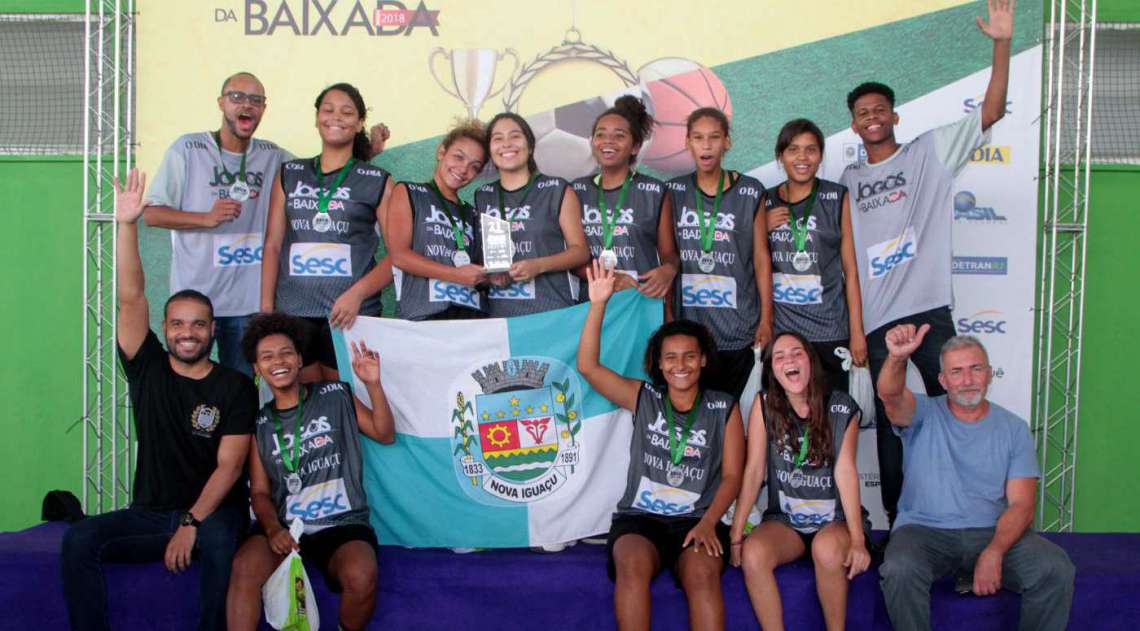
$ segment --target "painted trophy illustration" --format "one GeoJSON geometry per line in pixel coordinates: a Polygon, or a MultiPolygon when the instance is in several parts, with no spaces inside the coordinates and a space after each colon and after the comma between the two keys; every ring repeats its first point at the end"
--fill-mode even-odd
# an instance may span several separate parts
{"type": "Polygon", "coordinates": [[[432,76],[443,90],[460,100],[466,106],[469,117],[476,118],[484,102],[500,93],[506,85],[506,80],[497,89],[493,89],[499,63],[506,58],[514,59],[514,68],[505,76],[509,78],[519,67],[519,57],[513,49],[508,48],[501,51],[487,48],[445,49],[439,46],[429,53],[428,64],[432,76]],[[450,67],[450,82],[443,80],[437,70],[437,60],[441,57],[445,59],[450,67]]]}

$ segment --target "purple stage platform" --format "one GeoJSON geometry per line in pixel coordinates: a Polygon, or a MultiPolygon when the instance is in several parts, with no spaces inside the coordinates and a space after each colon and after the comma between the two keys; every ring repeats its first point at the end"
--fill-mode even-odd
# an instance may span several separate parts
{"type": "MultiPolygon", "coordinates": [[[[448,551],[383,547],[380,554],[380,593],[371,629],[613,629],[612,586],[605,574],[605,547],[580,544],[559,554],[538,554],[523,550],[502,550],[458,556],[448,551]]],[[[1140,621],[1140,534],[1048,535],[1068,551],[1078,569],[1070,629],[1133,629],[1140,621]]],[[[68,627],[59,574],[59,545],[65,525],[52,522],[19,532],[0,535],[0,628],[45,631],[68,627]]],[[[157,563],[145,565],[106,565],[112,629],[194,629],[198,587],[196,569],[174,576],[157,563]]],[[[932,614],[936,629],[1000,630],[1017,629],[1018,595],[1004,591],[992,597],[957,596],[948,578],[934,586],[932,614]]],[[[809,562],[801,561],[779,569],[777,573],[789,629],[824,629],[809,562]]],[[[874,568],[852,582],[848,611],[849,629],[890,629],[874,568]]],[[[687,609],[682,594],[665,574],[653,584],[654,629],[686,629],[687,609]]],[[[728,629],[757,629],[739,570],[730,567],[724,577],[728,629]]],[[[323,629],[336,629],[336,598],[322,584],[318,573],[311,572],[317,589],[323,629]]]]}

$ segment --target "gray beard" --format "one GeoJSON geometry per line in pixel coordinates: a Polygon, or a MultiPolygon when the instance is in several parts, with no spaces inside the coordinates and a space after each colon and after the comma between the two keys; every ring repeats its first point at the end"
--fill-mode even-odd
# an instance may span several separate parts
{"type": "Polygon", "coordinates": [[[955,405],[965,408],[974,408],[978,406],[983,402],[985,397],[983,392],[972,395],[968,395],[948,394],[948,396],[955,405]]]}

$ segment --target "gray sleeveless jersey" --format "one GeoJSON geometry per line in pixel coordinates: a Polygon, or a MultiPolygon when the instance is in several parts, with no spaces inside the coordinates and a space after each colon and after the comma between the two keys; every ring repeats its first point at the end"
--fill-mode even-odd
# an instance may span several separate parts
{"type": "MultiPolygon", "coordinates": [[[[618,259],[617,270],[623,270],[633,274],[642,274],[660,265],[657,244],[658,227],[664,199],[665,184],[655,178],[636,172],[629,187],[623,209],[616,208],[620,195],[621,186],[603,191],[607,207],[612,212],[617,212],[614,228],[612,247],[618,259]]],[[[573,187],[582,204],[583,225],[592,258],[598,258],[604,246],[603,218],[599,203],[597,179],[601,176],[586,176],[573,181],[573,187]]],[[[583,290],[581,299],[588,300],[588,294],[583,290]]]]}
{"type": "MultiPolygon", "coordinates": [[[[569,184],[562,178],[538,174],[524,200],[523,189],[503,192],[503,202],[506,207],[506,218],[512,223],[511,232],[516,249],[514,260],[532,259],[557,254],[566,250],[566,244],[559,222],[561,206],[569,184]]],[[[579,289],[579,278],[568,271],[544,273],[525,283],[513,283],[502,289],[491,285],[487,291],[487,313],[493,317],[510,317],[553,310],[577,304],[579,289]]],[[[499,181],[482,186],[476,190],[474,198],[476,212],[503,219],[503,214],[499,206],[499,181]]]]}
{"type": "MultiPolygon", "coordinates": [[[[397,276],[397,317],[409,320],[420,320],[445,310],[454,305],[485,312],[484,300],[478,289],[441,280],[416,276],[400,270],[397,276]]],[[[412,250],[434,262],[454,266],[452,257],[457,248],[452,225],[447,209],[439,207],[439,198],[426,184],[402,183],[406,186],[412,213],[412,250]]],[[[474,209],[465,202],[459,206],[451,205],[451,211],[462,224],[465,247],[473,263],[479,264],[482,260],[474,209]]]]}
{"type": "MultiPolygon", "coordinates": [[[[289,161],[282,165],[281,179],[285,197],[286,226],[281,252],[276,293],[276,310],[292,315],[307,317],[327,317],[335,300],[353,284],[374,267],[379,238],[376,213],[389,173],[368,163],[356,162],[331,198],[328,211],[333,227],[325,233],[314,230],[312,221],[318,212],[318,181],[313,158],[289,161]]],[[[380,315],[380,296],[375,294],[365,298],[360,309],[360,315],[380,315]]],[[[338,174],[339,170],[324,174],[323,187],[331,187],[338,174]]]]}
{"type": "MultiPolygon", "coordinates": [[[[663,397],[668,395],[666,389],[642,383],[633,417],[634,424],[626,489],[617,507],[617,514],[650,513],[663,516],[702,517],[715,496],[720,484],[725,426],[734,405],[733,396],[717,391],[704,391],[680,465],[684,479],[678,484],[669,480],[670,458],[668,426],[663,397]]],[[[674,411],[674,432],[679,440],[686,414],[674,411]]]]}
{"type": "MultiPolygon", "coordinates": [[[[737,350],[751,346],[760,317],[760,300],[756,283],[753,259],[753,225],[764,188],[758,180],[743,174],[722,195],[720,209],[713,223],[715,230],[712,250],[716,267],[710,272],[702,272],[697,265],[702,252],[700,220],[695,205],[695,173],[672,179],[668,184],[674,211],[675,234],[681,261],[676,306],[681,318],[697,321],[710,329],[720,351],[737,350]]],[[[705,211],[711,213],[715,198],[705,195],[703,201],[705,211]]]]}
{"type": "Polygon", "coordinates": [[[771,413],[765,412],[765,426],[768,438],[767,461],[768,506],[764,513],[764,519],[777,519],[785,522],[795,530],[806,533],[816,532],[830,522],[845,519],[834,477],[834,466],[838,459],[848,425],[860,411],[853,399],[842,391],[834,390],[830,395],[826,412],[833,436],[833,450],[828,463],[803,463],[800,468],[795,468],[795,461],[800,449],[800,439],[804,421],[793,419],[793,435],[786,441],[779,441],[774,437],[771,413]]]}
{"type": "Polygon", "coordinates": [[[981,131],[980,108],[959,121],[927,132],[901,147],[890,157],[873,165],[861,162],[847,166],[840,180],[851,193],[851,212],[862,297],[864,327],[868,334],[897,319],[952,304],[952,197],[955,177],[967,163],[973,150],[988,140],[988,134],[981,131]]]}
{"type": "Polygon", "coordinates": [[[319,382],[306,385],[307,394],[301,428],[298,466],[295,471],[301,477],[302,489],[292,494],[286,484],[287,473],[282,458],[283,451],[291,453],[298,408],[276,411],[281,424],[281,437],[277,435],[271,413],[272,401],[263,406],[256,419],[255,438],[260,460],[270,480],[271,494],[282,525],[287,528],[292,519],[299,518],[305,522],[305,533],[310,534],[328,527],[354,524],[369,525],[369,511],[362,482],[363,470],[362,453],[353,397],[347,384],[340,382],[319,382]]]}
{"type": "MultiPolygon", "coordinates": [[[[257,312],[259,308],[262,251],[271,187],[279,166],[287,154],[272,142],[256,139],[250,143],[246,157],[246,181],[250,189],[250,197],[242,203],[242,212],[237,218],[210,229],[171,230],[172,256],[170,270],[170,293],[188,289],[200,291],[211,299],[216,317],[241,316],[257,312]]],[[[198,132],[181,136],[168,148],[146,197],[146,205],[164,206],[188,212],[209,212],[216,200],[229,197],[229,187],[240,170],[242,154],[220,150],[211,132],[198,132]]]]}
{"type": "MultiPolygon", "coordinates": [[[[798,271],[793,266],[792,260],[797,251],[793,232],[788,223],[768,233],[769,249],[772,257],[774,330],[799,332],[813,342],[828,342],[844,340],[849,337],[848,314],[840,248],[841,236],[842,199],[847,190],[841,184],[819,179],[815,203],[807,224],[806,253],[811,257],[811,267],[804,271],[798,271]]],[[[766,209],[789,205],[801,222],[807,202],[806,198],[795,204],[778,197],[779,186],[771,189],[765,199],[766,209]]]]}

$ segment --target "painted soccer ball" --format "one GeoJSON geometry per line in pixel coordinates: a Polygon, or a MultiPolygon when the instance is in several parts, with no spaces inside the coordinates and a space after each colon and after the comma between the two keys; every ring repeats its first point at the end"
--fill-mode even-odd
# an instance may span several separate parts
{"type": "MultiPolygon", "coordinates": [[[[598,169],[592,154],[590,140],[595,120],[622,95],[630,94],[646,100],[646,95],[642,93],[639,85],[604,96],[595,96],[526,117],[536,136],[535,158],[540,171],[545,174],[558,176],[570,180],[590,174],[598,169]]],[[[646,101],[647,109],[652,112],[652,105],[646,101]]]]}

